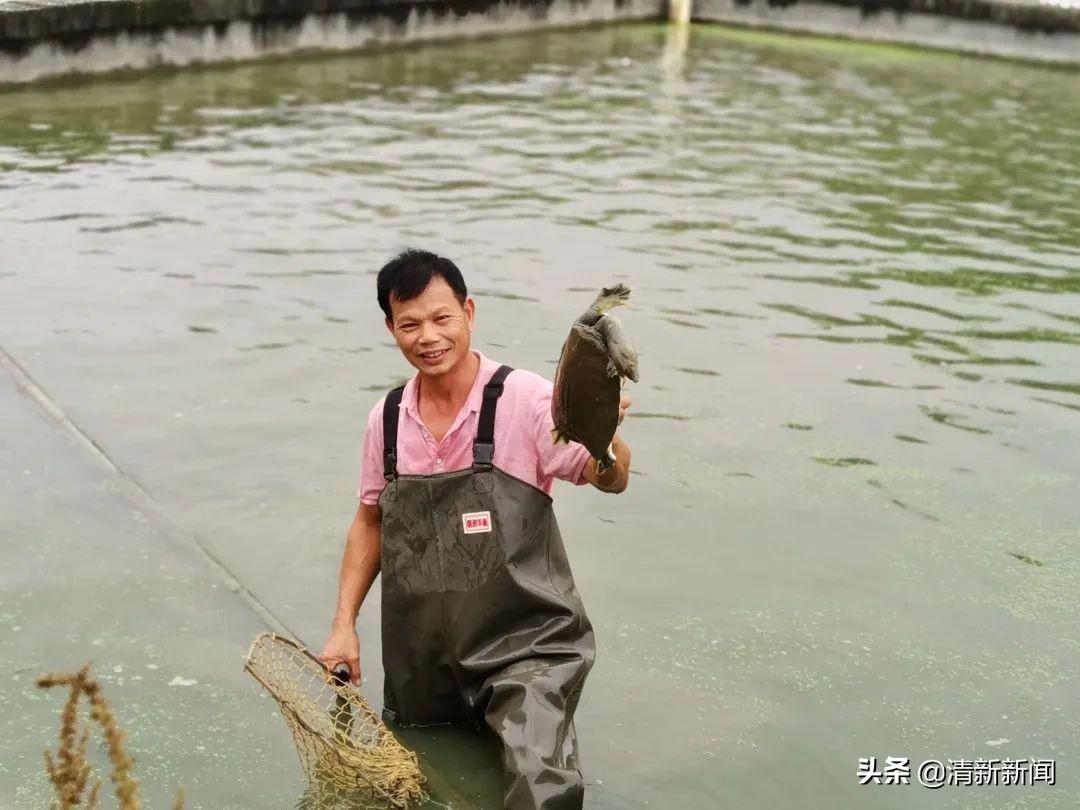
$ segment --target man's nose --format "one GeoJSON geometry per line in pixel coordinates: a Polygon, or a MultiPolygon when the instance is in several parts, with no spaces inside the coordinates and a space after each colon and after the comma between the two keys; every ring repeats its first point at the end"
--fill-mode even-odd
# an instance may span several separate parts
{"type": "Polygon", "coordinates": [[[434,325],[427,321],[422,321],[420,328],[420,332],[419,341],[422,343],[430,343],[438,339],[433,326],[434,325]]]}

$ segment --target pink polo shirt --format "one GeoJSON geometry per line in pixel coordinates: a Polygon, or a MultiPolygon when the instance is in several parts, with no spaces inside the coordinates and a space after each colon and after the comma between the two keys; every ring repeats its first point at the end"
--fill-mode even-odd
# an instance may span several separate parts
{"type": "MultiPolygon", "coordinates": [[[[554,479],[559,478],[580,485],[586,483],[582,475],[590,454],[583,445],[576,443],[554,445],[551,436],[553,425],[551,410],[553,383],[530,371],[516,368],[506,379],[503,393],[498,401],[494,430],[494,466],[550,494],[554,479]]],[[[465,403],[441,441],[437,442],[420,419],[417,401],[418,373],[405,385],[400,406],[397,451],[398,474],[428,474],[469,468],[472,463],[472,447],[476,433],[484,387],[500,364],[473,350],[481,361],[477,377],[465,403]]],[[[382,416],[385,396],[370,411],[366,428],[358,497],[364,504],[375,505],[384,486],[382,416]]]]}

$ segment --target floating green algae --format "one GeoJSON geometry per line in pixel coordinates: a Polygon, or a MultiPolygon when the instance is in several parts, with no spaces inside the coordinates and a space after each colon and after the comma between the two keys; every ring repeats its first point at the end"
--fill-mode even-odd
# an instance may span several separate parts
{"type": "Polygon", "coordinates": [[[814,456],[813,459],[817,463],[832,467],[871,466],[876,466],[877,462],[869,459],[858,457],[830,458],[826,457],[814,456]]]}
{"type": "Polygon", "coordinates": [[[948,412],[941,409],[929,406],[920,406],[920,411],[937,423],[961,430],[979,434],[991,434],[990,430],[982,428],[973,427],[969,425],[960,424],[960,420],[967,420],[966,416],[961,415],[948,412]]]}
{"type": "Polygon", "coordinates": [[[1009,378],[1005,381],[1011,384],[1035,389],[1080,395],[1080,383],[1056,382],[1041,381],[1028,379],[1009,378]]]}
{"type": "Polygon", "coordinates": [[[951,61],[966,58],[960,55],[897,44],[873,42],[823,35],[772,31],[732,26],[721,23],[703,23],[694,25],[693,31],[695,38],[720,38],[747,46],[785,51],[794,54],[825,57],[833,59],[837,57],[869,62],[875,65],[886,63],[934,62],[947,60],[951,61]]]}
{"type": "Polygon", "coordinates": [[[928,442],[917,437],[905,434],[895,434],[894,438],[900,441],[917,444],[928,444],[928,442]]]}

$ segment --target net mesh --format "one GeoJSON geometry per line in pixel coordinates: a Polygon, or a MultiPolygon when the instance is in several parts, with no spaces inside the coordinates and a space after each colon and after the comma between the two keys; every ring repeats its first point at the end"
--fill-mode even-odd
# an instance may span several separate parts
{"type": "Polygon", "coordinates": [[[369,799],[369,805],[403,808],[422,798],[424,779],[415,754],[404,747],[383,723],[358,690],[347,683],[340,684],[329,671],[302,646],[291,640],[272,633],[263,633],[253,641],[244,668],[261,683],[276,701],[291,732],[305,776],[313,787],[324,786],[332,790],[356,792],[369,799]]]}

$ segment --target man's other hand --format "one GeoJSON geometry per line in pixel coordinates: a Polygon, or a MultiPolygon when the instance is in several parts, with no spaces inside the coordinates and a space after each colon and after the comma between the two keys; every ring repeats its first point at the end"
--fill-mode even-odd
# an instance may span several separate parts
{"type": "Polygon", "coordinates": [[[615,457],[615,463],[602,474],[597,472],[597,462],[595,458],[591,458],[587,461],[582,473],[584,480],[603,492],[610,493],[620,493],[626,490],[629,478],[630,448],[616,433],[612,440],[612,447],[615,457]]]}
{"type": "Polygon", "coordinates": [[[348,665],[353,685],[360,686],[361,672],[359,661],[359,641],[355,628],[334,628],[331,635],[318,658],[331,671],[343,662],[348,665]]]}
{"type": "Polygon", "coordinates": [[[626,411],[628,410],[631,404],[631,400],[628,396],[622,395],[620,400],[617,420],[617,424],[621,425],[624,419],[626,411]]]}

